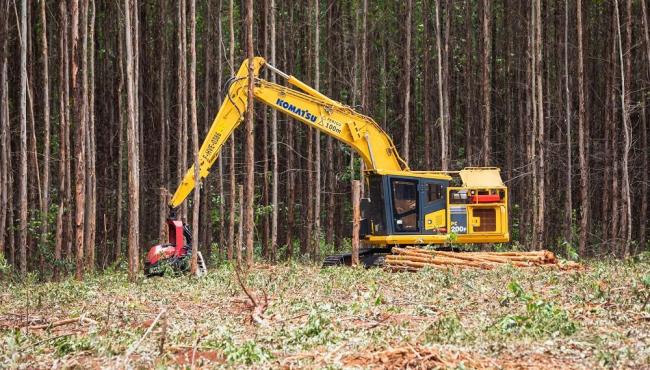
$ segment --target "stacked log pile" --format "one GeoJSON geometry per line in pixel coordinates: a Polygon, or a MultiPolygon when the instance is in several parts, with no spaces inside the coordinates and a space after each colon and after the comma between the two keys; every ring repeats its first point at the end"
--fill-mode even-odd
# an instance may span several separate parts
{"type": "Polygon", "coordinates": [[[389,269],[415,271],[425,267],[439,268],[462,267],[489,269],[505,265],[511,265],[517,267],[548,266],[564,269],[578,269],[582,265],[572,262],[566,262],[560,263],[554,254],[547,250],[524,252],[450,252],[411,247],[404,248],[392,247],[392,254],[386,255],[385,264],[389,269]]]}

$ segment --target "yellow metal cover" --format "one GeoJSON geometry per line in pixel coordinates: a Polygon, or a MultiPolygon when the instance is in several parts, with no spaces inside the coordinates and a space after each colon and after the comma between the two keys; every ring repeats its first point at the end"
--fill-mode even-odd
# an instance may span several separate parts
{"type": "Polygon", "coordinates": [[[488,188],[501,187],[505,187],[500,175],[500,169],[492,167],[478,168],[471,167],[458,171],[463,182],[463,186],[468,187],[488,188]]]}

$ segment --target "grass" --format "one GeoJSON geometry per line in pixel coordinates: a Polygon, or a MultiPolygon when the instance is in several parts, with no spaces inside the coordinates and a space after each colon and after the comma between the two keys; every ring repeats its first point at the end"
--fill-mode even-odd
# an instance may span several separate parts
{"type": "Polygon", "coordinates": [[[650,305],[642,306],[650,292],[650,262],[589,262],[585,271],[574,272],[506,267],[489,271],[471,269],[446,271],[428,269],[415,273],[394,273],[378,269],[334,268],[323,270],[316,266],[289,264],[275,266],[259,265],[246,276],[247,284],[258,296],[262,290],[268,292],[269,302],[265,315],[268,326],[261,326],[252,321],[249,304],[229,265],[213,269],[205,278],[197,279],[184,277],[143,279],[136,284],[128,284],[125,273],[117,272],[90,277],[84,283],[68,280],[57,283],[5,283],[0,296],[0,368],[27,367],[111,367],[126,363],[134,367],[188,367],[192,366],[269,368],[274,367],[391,367],[369,358],[351,360],[356,355],[407,347],[417,357],[425,350],[438,352],[448,367],[512,367],[536,364],[545,367],[650,367],[650,305]],[[29,319],[33,325],[76,317],[92,320],[41,330],[17,329],[29,319]],[[163,308],[167,312],[137,348],[133,347],[143,336],[163,308]],[[130,348],[133,353],[127,360],[124,356],[130,348]]]}

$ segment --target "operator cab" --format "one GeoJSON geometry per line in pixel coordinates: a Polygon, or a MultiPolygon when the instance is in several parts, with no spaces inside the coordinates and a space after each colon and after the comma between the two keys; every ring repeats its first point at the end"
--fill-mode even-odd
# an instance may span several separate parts
{"type": "Polygon", "coordinates": [[[509,241],[507,210],[507,189],[502,183],[497,169],[466,169],[461,172],[462,186],[454,186],[448,176],[418,176],[417,172],[410,176],[383,174],[368,174],[367,179],[367,198],[362,199],[362,213],[361,238],[372,244],[390,245],[403,244],[411,245],[445,243],[451,240],[458,243],[491,242],[502,242],[509,241]]]}

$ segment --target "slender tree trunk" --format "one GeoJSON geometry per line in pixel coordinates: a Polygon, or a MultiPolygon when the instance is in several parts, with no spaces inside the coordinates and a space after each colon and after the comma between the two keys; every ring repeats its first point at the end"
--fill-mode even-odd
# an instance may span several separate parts
{"type": "Polygon", "coordinates": [[[648,188],[649,178],[648,171],[649,173],[648,162],[648,129],[645,103],[646,103],[645,97],[642,96],[641,105],[641,144],[643,156],[642,161],[642,176],[640,208],[639,225],[639,251],[643,251],[647,250],[646,243],[647,218],[648,200],[648,188]]]}
{"type": "MultiPolygon", "coordinates": [[[[204,118],[202,122],[200,133],[201,137],[206,136],[210,126],[209,118],[208,118],[213,98],[208,96],[212,85],[213,76],[213,27],[214,23],[213,14],[213,1],[207,1],[204,13],[206,25],[202,38],[198,43],[204,45],[204,53],[205,59],[203,93],[204,101],[203,107],[204,118]]],[[[200,202],[199,221],[199,237],[197,244],[204,248],[204,258],[209,262],[212,250],[211,214],[212,193],[213,183],[210,181],[204,181],[200,189],[202,194],[201,197],[204,201],[200,202]]],[[[220,168],[221,158],[219,154],[216,166],[217,177],[221,178],[220,168]]],[[[198,125],[198,115],[197,117],[197,127],[198,125]]]]}
{"type": "Polygon", "coordinates": [[[544,246],[545,236],[544,228],[545,224],[545,153],[544,149],[546,144],[545,140],[544,115],[543,78],[542,60],[543,54],[542,29],[541,0],[536,0],[535,5],[536,26],[535,35],[535,48],[536,80],[537,96],[536,100],[537,104],[537,135],[536,139],[538,143],[537,147],[538,151],[536,155],[538,169],[537,174],[537,196],[536,225],[535,229],[537,233],[535,237],[536,248],[540,248],[544,246]]]}
{"type": "Polygon", "coordinates": [[[20,219],[19,234],[19,246],[20,272],[23,277],[27,272],[27,219],[28,215],[27,192],[27,123],[27,24],[27,0],[21,0],[20,31],[20,102],[19,106],[20,110],[20,145],[19,188],[20,219]]]}
{"type": "Polygon", "coordinates": [[[578,130],[580,178],[580,199],[581,203],[580,208],[580,230],[579,253],[584,256],[587,252],[588,232],[590,212],[589,197],[589,175],[587,145],[587,124],[586,113],[583,50],[583,36],[582,13],[582,0],[576,0],[576,7],[577,42],[578,56],[577,60],[578,76],[578,130]]]}
{"type": "MultiPolygon", "coordinates": [[[[163,242],[168,239],[168,234],[166,220],[169,214],[168,203],[168,174],[166,170],[169,160],[167,153],[169,142],[168,123],[166,101],[166,65],[167,51],[165,35],[161,34],[159,40],[160,64],[158,82],[158,101],[160,112],[160,137],[159,160],[159,187],[160,191],[159,218],[159,241],[163,242]]],[[[160,12],[159,25],[160,29],[164,29],[167,15],[166,1],[161,1],[159,5],[161,8],[160,12]]]]}
{"type": "MultiPolygon", "coordinates": [[[[177,128],[178,151],[177,156],[177,184],[181,183],[187,167],[187,92],[186,65],[187,61],[186,50],[186,33],[185,0],[180,0],[178,3],[178,49],[179,56],[178,65],[178,88],[177,92],[178,106],[177,111],[178,115],[177,120],[178,127],[177,128]]],[[[187,207],[184,205],[180,205],[178,211],[179,217],[184,220],[187,220],[187,207]]]]}
{"type": "MultiPolygon", "coordinates": [[[[224,179],[224,171],[223,150],[219,157],[219,196],[220,200],[219,205],[220,218],[219,225],[219,257],[222,258],[222,253],[226,240],[227,232],[225,228],[225,202],[224,179]]],[[[217,78],[217,89],[220,89],[223,83],[223,55],[221,46],[223,42],[223,31],[221,17],[222,1],[219,0],[217,13],[218,35],[217,78]]],[[[218,106],[221,106],[222,102],[222,98],[220,94],[218,94],[218,106]]]]}
{"type": "Polygon", "coordinates": [[[571,102],[572,96],[570,90],[569,63],[568,46],[569,22],[569,1],[565,0],[564,39],[564,46],[565,102],[566,147],[566,156],[565,213],[564,221],[565,225],[564,232],[564,238],[571,246],[573,242],[572,237],[573,224],[572,177],[573,168],[572,147],[572,129],[571,102]]]}
{"type": "Polygon", "coordinates": [[[94,71],[94,50],[95,14],[95,0],[90,0],[90,10],[92,15],[89,22],[88,33],[88,47],[87,51],[88,67],[88,71],[87,75],[88,81],[86,85],[87,93],[87,120],[88,124],[87,141],[87,169],[88,173],[87,182],[87,207],[85,236],[84,241],[86,252],[86,271],[94,271],[95,263],[96,215],[96,172],[95,165],[96,159],[94,94],[95,96],[94,71]]]}
{"type": "Polygon", "coordinates": [[[466,154],[465,158],[467,165],[471,166],[475,163],[473,147],[474,147],[474,139],[472,123],[475,119],[473,113],[476,107],[472,104],[473,98],[474,65],[473,60],[474,55],[473,44],[473,25],[472,18],[473,8],[472,1],[466,0],[465,5],[466,9],[465,16],[466,28],[465,67],[464,75],[465,83],[465,87],[468,97],[465,108],[465,130],[464,134],[465,138],[465,148],[466,154]]]}
{"type": "MultiPolygon", "coordinates": [[[[233,134],[229,140],[230,144],[229,151],[229,164],[230,162],[229,173],[230,188],[229,205],[230,215],[228,225],[228,237],[227,258],[232,261],[233,255],[233,248],[235,244],[235,224],[236,202],[236,190],[235,165],[235,135],[233,134]]],[[[229,57],[230,73],[231,77],[234,77],[234,49],[235,45],[234,26],[234,9],[233,0],[229,0],[229,36],[230,40],[229,45],[229,57]]]]}
{"type": "Polygon", "coordinates": [[[253,123],[254,101],[254,96],[253,91],[254,87],[253,72],[253,59],[254,55],[253,44],[253,0],[247,0],[246,30],[247,28],[246,38],[248,65],[248,100],[245,138],[246,138],[245,160],[246,168],[246,187],[244,227],[244,231],[246,240],[245,244],[246,250],[246,262],[248,267],[251,267],[253,263],[254,219],[254,134],[253,123]]]}
{"type": "Polygon", "coordinates": [[[239,218],[238,227],[238,231],[236,239],[236,257],[237,265],[241,266],[243,262],[242,258],[243,240],[243,224],[244,224],[243,220],[243,216],[244,212],[243,207],[244,202],[243,199],[243,185],[237,185],[238,203],[237,201],[238,207],[238,213],[239,218]]]}
{"type": "MultiPolygon", "coordinates": [[[[650,170],[648,163],[648,131],[646,111],[645,105],[646,101],[645,97],[642,95],[641,105],[642,109],[641,129],[642,133],[642,148],[641,153],[643,153],[642,162],[641,209],[639,219],[640,224],[639,233],[640,250],[646,250],[648,210],[648,190],[650,186],[649,174],[650,170]]],[[[643,32],[645,43],[645,49],[647,61],[646,66],[646,72],[648,77],[650,77],[650,50],[650,29],[648,22],[647,6],[645,2],[641,0],[642,14],[643,32]]]]}
{"type": "MultiPolygon", "coordinates": [[[[43,204],[41,210],[42,224],[40,244],[43,249],[47,245],[49,228],[48,221],[48,214],[50,202],[50,113],[49,90],[49,76],[48,53],[47,28],[46,10],[45,1],[43,0],[40,3],[41,31],[42,53],[43,63],[43,123],[44,129],[43,150],[43,183],[42,187],[44,191],[43,204]]],[[[5,226],[1,222],[0,227],[5,226]]]]}
{"type": "Polygon", "coordinates": [[[8,260],[8,246],[7,246],[9,226],[12,226],[12,215],[8,213],[8,192],[13,191],[10,187],[9,178],[10,173],[9,162],[11,153],[9,111],[8,63],[8,47],[9,0],[5,0],[2,5],[3,12],[2,21],[2,63],[0,66],[0,90],[2,93],[0,97],[0,255],[8,260]]]}
{"type": "MultiPolygon", "coordinates": [[[[314,167],[315,176],[314,185],[314,220],[313,245],[312,258],[316,261],[319,257],[321,233],[321,142],[321,137],[320,130],[314,130],[314,167]]],[[[314,87],[318,92],[320,89],[320,24],[319,19],[320,15],[319,0],[315,0],[314,7],[314,19],[315,23],[314,30],[314,87]]],[[[364,12],[367,13],[367,0],[364,0],[364,12]]],[[[366,50],[366,42],[364,37],[363,49],[366,50]]],[[[363,69],[367,79],[366,65],[363,69]]],[[[367,101],[364,106],[367,110],[367,101]]],[[[365,90],[367,93],[367,80],[365,90]]]]}
{"type": "Polygon", "coordinates": [[[359,250],[360,240],[359,236],[360,228],[360,180],[352,180],[352,201],[353,215],[352,240],[352,265],[355,266],[359,265],[359,250]]]}
{"type": "Polygon", "coordinates": [[[192,131],[194,174],[196,185],[193,195],[193,211],[192,246],[191,273],[196,275],[197,267],[198,244],[199,240],[198,235],[200,211],[200,192],[201,184],[198,153],[199,149],[198,124],[196,94],[196,63],[197,59],[196,50],[196,0],[190,0],[190,94],[190,111],[192,131]]]}
{"type": "MultiPolygon", "coordinates": [[[[628,101],[629,97],[626,94],[626,77],[629,77],[629,73],[624,73],[624,67],[627,62],[624,58],[622,42],[620,15],[618,0],[614,0],[617,28],[617,44],[619,52],[621,87],[620,97],[621,101],[624,135],[624,139],[623,156],[621,165],[621,169],[623,177],[623,198],[624,210],[626,218],[625,228],[623,232],[624,241],[622,251],[623,257],[628,257],[632,231],[631,201],[630,192],[629,167],[629,153],[631,145],[631,130],[629,120],[628,101]]],[[[631,20],[628,16],[628,35],[631,35],[631,20]]],[[[628,46],[632,43],[629,40],[628,46]]],[[[629,57],[629,53],[625,53],[629,57]]]]}
{"type": "Polygon", "coordinates": [[[123,44],[126,42],[125,27],[121,27],[121,22],[118,22],[119,32],[119,37],[117,42],[118,46],[119,72],[119,81],[117,95],[117,103],[119,114],[118,130],[117,134],[118,138],[118,161],[117,165],[118,169],[117,183],[116,228],[114,252],[114,260],[117,264],[121,258],[121,252],[123,236],[122,230],[123,228],[123,202],[124,194],[123,187],[124,181],[123,177],[124,139],[124,131],[125,123],[128,125],[124,103],[123,91],[125,82],[124,66],[126,61],[123,44]]]}
{"type": "MultiPolygon", "coordinates": [[[[272,187],[271,204],[272,208],[271,221],[271,235],[270,258],[272,262],[275,262],[277,257],[278,221],[278,191],[279,177],[278,154],[278,143],[277,110],[272,109],[271,114],[271,135],[272,157],[272,187]]],[[[270,63],[276,66],[276,31],[275,8],[275,0],[270,0],[270,63]]],[[[276,82],[275,73],[271,73],[271,82],[276,82]]]]}
{"type": "MultiPolygon", "coordinates": [[[[432,107],[432,96],[431,91],[433,91],[430,65],[429,61],[432,59],[430,46],[431,42],[430,17],[430,0],[422,0],[423,22],[423,72],[423,107],[424,155],[424,164],[426,169],[433,169],[432,153],[431,149],[432,145],[432,140],[433,126],[432,121],[434,118],[432,107]]],[[[437,0],[435,5],[438,6],[437,0]]]]}
{"type": "Polygon", "coordinates": [[[133,23],[137,22],[135,14],[136,10],[134,0],[125,0],[125,28],[126,50],[127,82],[127,118],[128,176],[129,208],[129,235],[128,239],[129,269],[129,280],[134,282],[137,277],[139,269],[139,206],[140,202],[139,195],[139,152],[137,136],[138,128],[136,108],[137,100],[137,93],[135,79],[135,69],[136,67],[134,55],[134,37],[132,34],[137,27],[133,23]]]}
{"type": "Polygon", "coordinates": [[[483,65],[482,69],[483,105],[483,146],[482,150],[483,158],[483,165],[488,166],[492,160],[491,155],[491,134],[492,130],[491,119],[491,58],[492,43],[491,28],[491,20],[492,16],[491,7],[491,0],[483,0],[483,12],[482,16],[483,36],[483,65]]]}
{"type": "Polygon", "coordinates": [[[439,119],[440,137],[441,161],[441,170],[447,170],[449,165],[448,153],[449,153],[448,147],[449,139],[447,119],[447,114],[445,106],[445,87],[443,75],[443,57],[441,43],[440,8],[439,1],[436,1],[436,14],[435,18],[436,26],[436,40],[437,60],[438,82],[438,87],[439,109],[440,115],[439,119]]]}
{"type": "Polygon", "coordinates": [[[405,5],[406,9],[405,26],[404,66],[403,107],[403,135],[402,156],[405,162],[409,164],[410,126],[410,92],[411,88],[410,84],[411,74],[411,51],[412,7],[412,0],[406,0],[405,5]]]}

